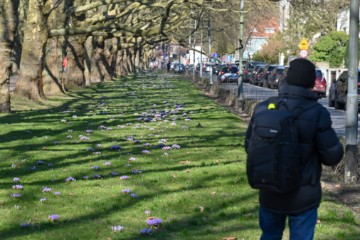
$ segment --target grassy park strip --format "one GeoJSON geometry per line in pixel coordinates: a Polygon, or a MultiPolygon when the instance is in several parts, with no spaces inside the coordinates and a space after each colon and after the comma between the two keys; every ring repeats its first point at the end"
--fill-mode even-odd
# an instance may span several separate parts
{"type": "MultiPolygon", "coordinates": [[[[211,240],[233,237],[246,240],[259,239],[260,233],[257,220],[258,203],[257,192],[247,185],[245,170],[244,134],[247,124],[234,114],[207,97],[191,82],[183,78],[152,74],[107,82],[72,92],[66,97],[51,97],[42,104],[35,104],[22,99],[13,99],[14,114],[0,115],[0,156],[1,160],[0,217],[0,239],[118,239],[211,240]]],[[[326,194],[320,209],[315,239],[358,239],[360,233],[359,220],[353,212],[326,194]]]]}

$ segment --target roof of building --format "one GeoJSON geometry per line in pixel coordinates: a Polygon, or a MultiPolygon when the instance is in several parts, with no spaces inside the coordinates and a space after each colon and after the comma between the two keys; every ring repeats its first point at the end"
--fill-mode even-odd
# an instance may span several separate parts
{"type": "Polygon", "coordinates": [[[268,38],[279,31],[279,23],[277,19],[276,18],[272,18],[274,19],[265,20],[255,26],[251,34],[251,37],[257,38],[259,37],[264,38],[268,38]]]}

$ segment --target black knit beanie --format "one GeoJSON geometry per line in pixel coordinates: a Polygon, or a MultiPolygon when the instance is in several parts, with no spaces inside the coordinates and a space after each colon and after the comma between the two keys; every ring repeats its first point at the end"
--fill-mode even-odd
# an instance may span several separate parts
{"type": "Polygon", "coordinates": [[[316,74],[315,69],[315,65],[310,61],[306,59],[300,58],[299,58],[290,62],[290,66],[288,70],[286,80],[288,84],[293,85],[294,85],[306,88],[313,88],[315,84],[316,74]]]}

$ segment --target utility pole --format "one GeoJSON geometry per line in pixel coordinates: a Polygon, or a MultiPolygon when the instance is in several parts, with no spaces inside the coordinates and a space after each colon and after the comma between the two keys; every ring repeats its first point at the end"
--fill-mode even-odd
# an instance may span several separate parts
{"type": "Polygon", "coordinates": [[[212,75],[212,71],[211,54],[211,23],[210,6],[211,2],[209,1],[208,18],[208,44],[209,50],[208,48],[209,60],[209,67],[210,65],[209,73],[210,85],[214,84],[213,83],[212,75]]]}
{"type": "Polygon", "coordinates": [[[193,51],[193,66],[194,64],[193,69],[193,80],[195,80],[195,76],[196,66],[195,62],[196,64],[195,58],[196,54],[195,56],[196,42],[196,31],[197,21],[195,18],[194,23],[194,30],[195,28],[194,35],[193,51]]]}
{"type": "Polygon", "coordinates": [[[242,65],[243,55],[243,50],[242,41],[244,33],[244,0],[240,0],[240,20],[239,39],[239,69],[238,88],[238,101],[243,111],[244,105],[243,86],[243,69],[242,65]]]}
{"type": "Polygon", "coordinates": [[[359,31],[359,0],[351,0],[350,7],[350,28],[349,49],[352,49],[349,52],[348,90],[346,106],[346,137],[345,160],[345,174],[344,178],[346,183],[356,183],[358,178],[357,171],[357,139],[358,117],[358,96],[357,92],[358,86],[357,87],[358,71],[358,51],[359,45],[358,41],[359,31]]]}

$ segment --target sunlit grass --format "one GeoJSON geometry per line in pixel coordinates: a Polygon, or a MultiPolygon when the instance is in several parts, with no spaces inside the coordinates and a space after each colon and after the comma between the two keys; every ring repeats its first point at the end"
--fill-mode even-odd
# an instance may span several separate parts
{"type": "MultiPolygon", "coordinates": [[[[49,97],[49,101],[40,104],[14,98],[13,103],[14,114],[0,116],[0,154],[1,158],[0,201],[0,239],[162,239],[166,240],[217,239],[232,236],[242,239],[259,239],[260,233],[257,217],[258,206],[257,192],[248,187],[245,172],[244,132],[247,124],[230,112],[202,94],[195,85],[181,77],[169,78],[158,75],[149,75],[144,77],[133,77],[100,84],[85,89],[72,92],[66,97],[49,97]],[[147,227],[145,210],[151,211],[150,216],[160,218],[163,222],[160,228],[153,230],[150,236],[141,236],[140,231],[147,227]],[[58,214],[60,219],[52,223],[47,217],[52,214],[58,214]],[[163,113],[162,120],[152,121],[149,117],[163,113]],[[111,226],[124,226],[122,232],[113,232],[111,226]],[[12,190],[14,184],[24,185],[24,190],[12,190]],[[10,196],[14,193],[20,193],[22,197],[16,198],[10,196]],[[51,188],[51,192],[42,192],[44,187],[51,188]],[[135,197],[123,192],[127,188],[135,197]],[[130,176],[128,180],[122,180],[120,176],[130,176]],[[12,182],[15,177],[20,178],[20,182],[12,182]],[[65,181],[72,176],[76,181],[65,181]],[[175,146],[167,150],[163,146],[175,146]],[[120,150],[111,148],[120,145],[120,150]],[[47,200],[40,202],[41,197],[47,200]]],[[[324,202],[320,210],[321,223],[317,227],[317,239],[355,239],[359,232],[358,221],[351,212],[333,202],[324,202]]]]}

